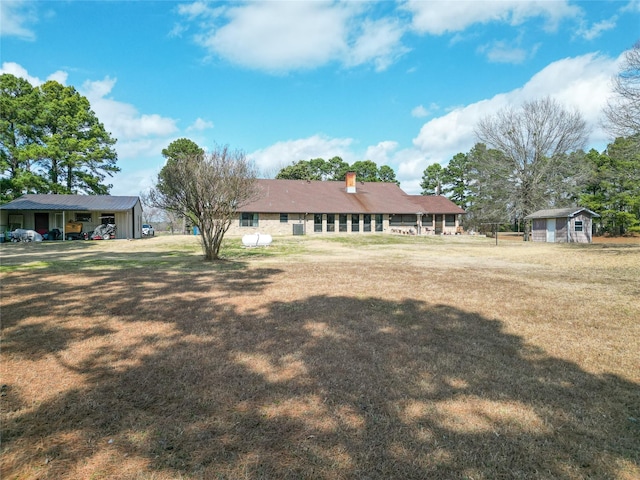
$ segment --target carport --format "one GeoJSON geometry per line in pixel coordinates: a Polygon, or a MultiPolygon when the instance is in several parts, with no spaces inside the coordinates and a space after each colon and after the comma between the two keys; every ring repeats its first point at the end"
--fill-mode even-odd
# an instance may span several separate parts
{"type": "Polygon", "coordinates": [[[81,223],[81,232],[92,232],[96,227],[105,223],[114,222],[117,226],[116,239],[142,238],[142,207],[139,197],[133,196],[85,195],[27,194],[0,207],[0,232],[12,231],[18,228],[34,230],[41,234],[56,230],[62,232],[61,239],[67,239],[70,235],[72,230],[77,230],[77,225],[81,223]]]}

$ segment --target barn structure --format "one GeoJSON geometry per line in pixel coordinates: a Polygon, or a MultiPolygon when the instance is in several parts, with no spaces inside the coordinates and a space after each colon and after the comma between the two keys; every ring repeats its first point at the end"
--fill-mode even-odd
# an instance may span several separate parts
{"type": "Polygon", "coordinates": [[[526,220],[531,220],[532,224],[532,232],[531,239],[535,242],[562,243],[591,243],[592,239],[592,219],[600,216],[589,209],[578,207],[565,208],[540,210],[525,217],[526,220]]]}
{"type": "Polygon", "coordinates": [[[460,220],[465,211],[445,197],[437,196],[408,195],[394,183],[376,182],[357,182],[355,176],[348,174],[346,181],[320,181],[269,179],[257,179],[259,193],[254,200],[238,209],[238,217],[229,230],[230,235],[241,235],[258,231],[265,234],[278,235],[329,234],[336,232],[351,233],[387,233],[424,235],[431,234],[455,234],[461,232],[460,220]]]}
{"type": "Polygon", "coordinates": [[[0,232],[13,231],[18,228],[32,230],[46,236],[54,238],[49,232],[56,232],[55,238],[66,239],[79,238],[78,233],[92,233],[99,225],[116,224],[116,239],[142,238],[142,207],[139,197],[135,196],[87,195],[26,194],[0,207],[0,232]]]}

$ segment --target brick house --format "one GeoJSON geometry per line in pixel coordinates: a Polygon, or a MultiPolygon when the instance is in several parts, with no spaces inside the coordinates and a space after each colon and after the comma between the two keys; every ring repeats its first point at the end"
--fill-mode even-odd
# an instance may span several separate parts
{"type": "Polygon", "coordinates": [[[346,182],[266,179],[257,180],[260,192],[257,199],[238,209],[238,217],[229,230],[229,235],[241,235],[257,232],[273,235],[329,234],[334,232],[353,233],[441,234],[454,234],[460,232],[460,216],[466,212],[446,198],[407,194],[394,183],[372,182],[357,182],[354,174],[348,174],[346,182]]]}

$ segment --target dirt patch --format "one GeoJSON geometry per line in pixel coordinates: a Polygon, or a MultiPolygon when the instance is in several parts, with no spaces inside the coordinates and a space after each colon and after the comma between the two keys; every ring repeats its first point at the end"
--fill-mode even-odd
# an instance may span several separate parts
{"type": "Polygon", "coordinates": [[[506,242],[495,247],[491,239],[454,238],[410,239],[332,238],[276,238],[271,249],[243,251],[230,238],[225,262],[204,264],[194,236],[133,241],[73,242],[68,245],[12,245],[2,249],[2,461],[1,478],[133,478],[137,479],[276,478],[338,479],[343,478],[639,478],[640,408],[640,324],[639,288],[640,250],[634,245],[554,245],[506,242]]]}

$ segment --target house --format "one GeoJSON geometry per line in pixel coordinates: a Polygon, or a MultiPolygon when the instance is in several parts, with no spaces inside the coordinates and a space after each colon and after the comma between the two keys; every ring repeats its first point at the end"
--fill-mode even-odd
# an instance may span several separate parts
{"type": "Polygon", "coordinates": [[[52,231],[59,232],[60,239],[78,238],[78,234],[85,232],[90,234],[98,226],[104,224],[115,224],[117,228],[116,239],[142,238],[142,207],[139,197],[131,196],[32,194],[26,194],[0,207],[0,232],[12,231],[18,228],[34,230],[41,234],[47,234],[52,231]]]}
{"type": "Polygon", "coordinates": [[[258,179],[259,194],[256,199],[238,209],[238,218],[228,232],[232,235],[241,235],[258,231],[265,234],[278,235],[326,234],[335,232],[356,233],[371,233],[382,232],[404,234],[454,234],[460,232],[460,216],[466,212],[444,197],[429,197],[418,195],[408,195],[394,183],[374,182],[357,182],[354,174],[347,174],[347,182],[267,179],[258,179]]]}
{"type": "Polygon", "coordinates": [[[564,243],[570,242],[581,243],[591,243],[592,239],[592,218],[600,216],[598,214],[585,208],[577,207],[567,208],[540,210],[525,217],[525,220],[532,220],[532,232],[531,239],[535,242],[564,243]]]}

